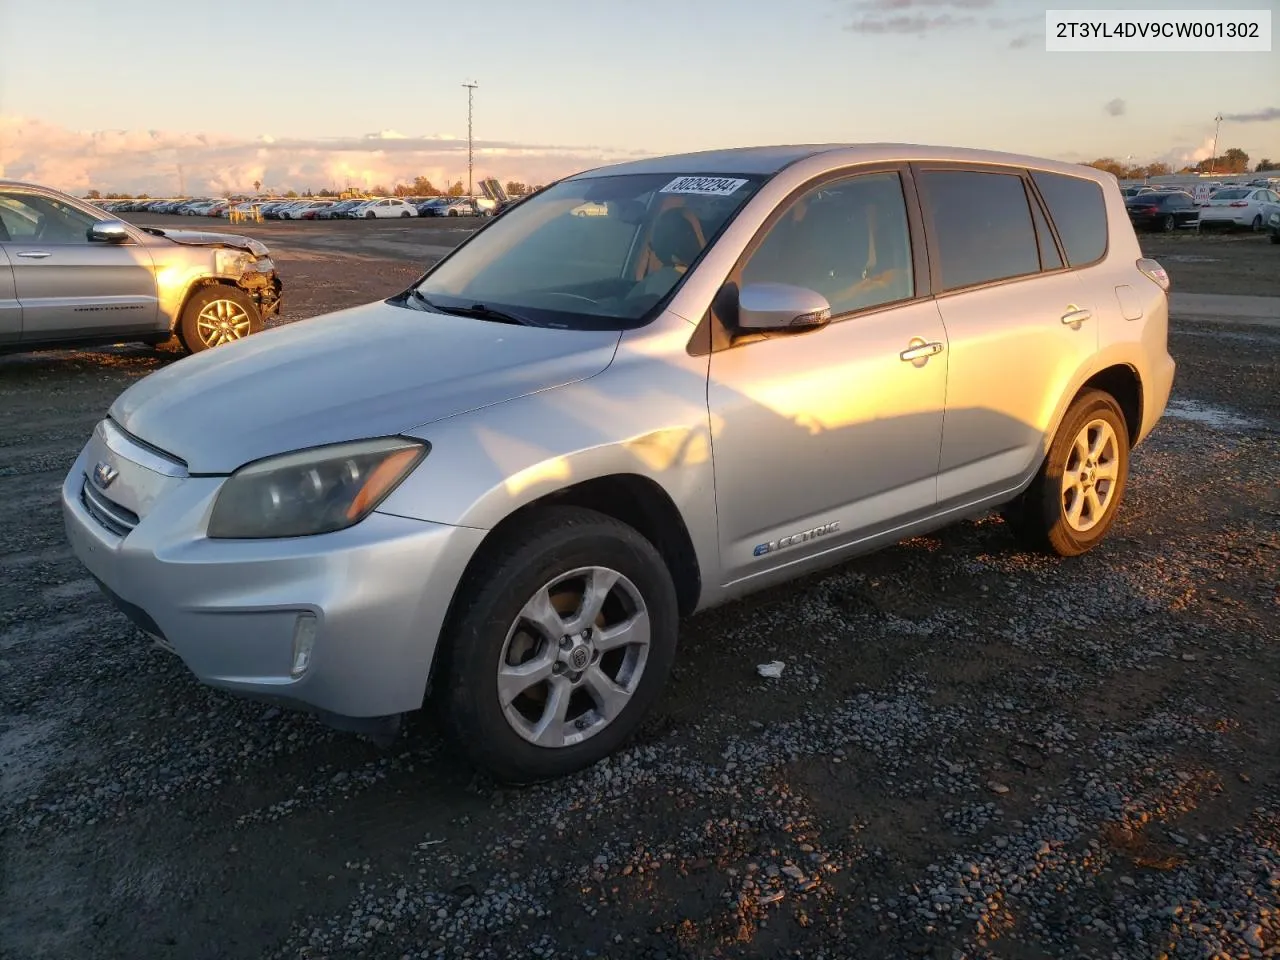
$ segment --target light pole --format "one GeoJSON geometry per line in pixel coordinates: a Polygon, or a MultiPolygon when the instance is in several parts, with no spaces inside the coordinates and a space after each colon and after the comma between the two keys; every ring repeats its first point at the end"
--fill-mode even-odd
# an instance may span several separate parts
{"type": "Polygon", "coordinates": [[[468,188],[467,195],[472,197],[473,191],[472,179],[473,175],[473,98],[474,90],[479,86],[474,80],[462,83],[463,87],[468,89],[468,188]]]}
{"type": "Polygon", "coordinates": [[[1212,176],[1216,169],[1216,160],[1220,127],[1223,117],[1219,114],[1215,116],[1215,134],[1211,159],[1210,174],[1212,176]]]}

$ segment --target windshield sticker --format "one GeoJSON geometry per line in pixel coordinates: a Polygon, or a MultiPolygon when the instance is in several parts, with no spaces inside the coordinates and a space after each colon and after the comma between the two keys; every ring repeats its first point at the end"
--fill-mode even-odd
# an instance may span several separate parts
{"type": "Polygon", "coordinates": [[[749,181],[745,179],[739,179],[716,177],[684,176],[674,179],[658,192],[666,194],[691,194],[713,196],[726,196],[732,194],[749,181]]]}

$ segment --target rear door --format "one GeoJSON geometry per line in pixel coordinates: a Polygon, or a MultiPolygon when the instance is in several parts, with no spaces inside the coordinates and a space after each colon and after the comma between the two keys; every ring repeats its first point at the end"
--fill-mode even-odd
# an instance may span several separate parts
{"type": "Polygon", "coordinates": [[[950,344],[946,406],[938,484],[938,508],[956,507],[1006,491],[1021,481],[1043,459],[1044,441],[1058,403],[1080,369],[1097,352],[1098,334],[1092,311],[1098,308],[1075,272],[1066,269],[1064,257],[1027,173],[1016,169],[943,165],[915,167],[931,250],[931,267],[938,305],[950,344]]]}
{"type": "Polygon", "coordinates": [[[37,341],[155,332],[158,313],[157,286],[150,254],[144,246],[132,241],[119,244],[89,241],[88,228],[102,218],[70,204],[56,194],[22,188],[0,189],[0,214],[8,239],[0,243],[11,267],[15,294],[22,311],[21,340],[37,341]]]}

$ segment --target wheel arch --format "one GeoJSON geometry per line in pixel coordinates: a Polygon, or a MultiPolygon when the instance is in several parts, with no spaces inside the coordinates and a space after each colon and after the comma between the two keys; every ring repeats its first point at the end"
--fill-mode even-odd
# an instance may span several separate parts
{"type": "Polygon", "coordinates": [[[1124,417],[1131,447],[1136,445],[1136,439],[1140,434],[1143,419],[1143,393],[1141,380],[1135,368],[1128,364],[1118,363],[1107,367],[1090,376],[1075,393],[1072,402],[1088,389],[1099,389],[1111,395],[1120,407],[1124,417]]]}
{"type": "Polygon", "coordinates": [[[630,526],[653,544],[664,561],[675,585],[680,615],[686,616],[696,609],[702,590],[702,573],[690,532],[670,495],[653,479],[636,473],[614,473],[589,478],[546,494],[516,508],[490,529],[470,559],[456,589],[451,609],[469,580],[469,573],[517,527],[538,512],[552,506],[574,506],[594,510],[630,526]]]}

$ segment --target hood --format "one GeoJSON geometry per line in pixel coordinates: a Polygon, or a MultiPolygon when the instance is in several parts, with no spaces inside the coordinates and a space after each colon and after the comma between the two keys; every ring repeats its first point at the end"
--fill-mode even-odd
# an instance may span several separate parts
{"type": "Polygon", "coordinates": [[[283,326],[179,360],[129,387],[112,405],[109,416],[135,437],[184,460],[192,473],[225,474],[252,460],[313,446],[400,433],[472,410],[594,376],[610,365],[620,338],[618,331],[571,331],[524,327],[421,311],[379,302],[283,326]]]}
{"type": "Polygon", "coordinates": [[[149,226],[141,228],[147,233],[165,238],[182,245],[224,247],[247,251],[259,257],[268,255],[269,251],[266,245],[255,239],[238,235],[200,231],[167,229],[149,226]]]}

